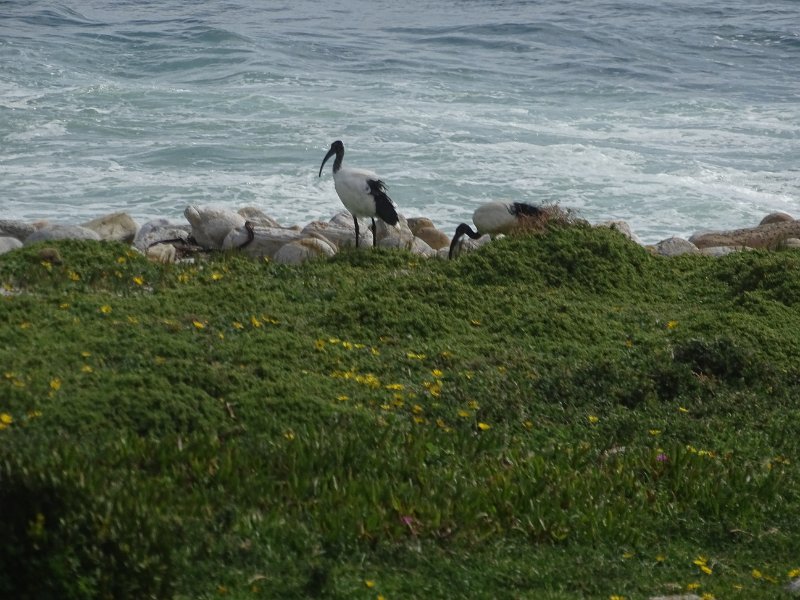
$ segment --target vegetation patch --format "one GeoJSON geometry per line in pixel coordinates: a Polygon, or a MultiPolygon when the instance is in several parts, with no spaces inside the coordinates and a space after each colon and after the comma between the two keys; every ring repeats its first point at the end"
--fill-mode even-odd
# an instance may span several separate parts
{"type": "Polygon", "coordinates": [[[0,596],[22,598],[378,598],[423,597],[636,598],[693,592],[704,598],[776,598],[797,574],[800,434],[800,320],[794,301],[800,288],[800,262],[793,251],[739,253],[721,257],[654,257],[613,230],[561,223],[534,235],[512,235],[452,261],[425,260],[397,250],[346,250],[331,259],[292,268],[221,252],[193,264],[157,265],[120,244],[68,241],[25,248],[0,256],[0,537],[0,596]]]}

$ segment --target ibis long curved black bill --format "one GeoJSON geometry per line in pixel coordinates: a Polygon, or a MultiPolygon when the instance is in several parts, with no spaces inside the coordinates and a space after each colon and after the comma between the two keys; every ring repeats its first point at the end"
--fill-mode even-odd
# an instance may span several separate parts
{"type": "Polygon", "coordinates": [[[321,177],[322,171],[327,160],[336,153],[336,149],[332,147],[325,156],[320,167],[319,174],[320,178],[321,177]]]}

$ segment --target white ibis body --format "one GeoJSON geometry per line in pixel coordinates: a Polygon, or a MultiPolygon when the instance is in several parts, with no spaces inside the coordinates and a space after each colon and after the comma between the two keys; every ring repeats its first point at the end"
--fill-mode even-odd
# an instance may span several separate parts
{"type": "Polygon", "coordinates": [[[362,169],[343,167],[344,146],[342,142],[338,140],[333,142],[320,167],[319,176],[321,176],[323,167],[329,158],[335,155],[335,160],[333,164],[333,174],[335,189],[341,201],[353,217],[356,235],[356,247],[360,246],[358,217],[370,217],[372,221],[373,241],[373,246],[376,245],[375,217],[379,218],[391,226],[397,225],[399,219],[393,202],[386,193],[386,186],[376,173],[362,169]]]}
{"type": "Polygon", "coordinates": [[[468,224],[462,223],[458,226],[450,246],[449,256],[452,260],[454,251],[463,235],[467,235],[473,239],[477,239],[486,234],[494,235],[503,233],[507,234],[519,225],[521,219],[528,217],[535,217],[542,213],[542,209],[536,206],[524,203],[489,202],[480,206],[474,211],[472,219],[477,231],[473,230],[468,224]]]}

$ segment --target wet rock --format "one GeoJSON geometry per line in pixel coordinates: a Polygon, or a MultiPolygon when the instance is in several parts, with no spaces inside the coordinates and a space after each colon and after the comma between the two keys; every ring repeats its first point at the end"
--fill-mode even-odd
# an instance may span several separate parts
{"type": "Polygon", "coordinates": [[[0,219],[0,236],[5,237],[12,237],[22,242],[38,228],[32,224],[17,220],[6,220],[0,219]]]}

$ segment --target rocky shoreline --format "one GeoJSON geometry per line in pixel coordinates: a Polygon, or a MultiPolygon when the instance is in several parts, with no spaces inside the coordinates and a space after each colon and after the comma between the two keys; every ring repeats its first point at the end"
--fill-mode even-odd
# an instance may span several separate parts
{"type": "MultiPolygon", "coordinates": [[[[185,222],[157,219],[139,225],[125,212],[112,213],[78,225],[0,219],[0,254],[34,243],[65,239],[110,240],[128,244],[154,260],[167,263],[177,261],[199,252],[236,249],[253,258],[267,258],[279,264],[300,264],[312,258],[333,256],[340,248],[355,245],[355,231],[351,215],[343,210],[327,221],[313,221],[305,225],[285,227],[257,208],[249,207],[235,211],[212,206],[189,205],[184,212],[185,222]]],[[[711,231],[698,233],[687,239],[672,237],[644,247],[658,255],[703,254],[717,256],[750,249],[800,248],[800,221],[785,213],[773,213],[766,216],[757,226],[727,231],[711,231]]],[[[380,220],[376,220],[377,247],[401,248],[423,257],[447,258],[451,237],[426,218],[406,218],[401,215],[397,227],[388,226],[380,220]]],[[[640,243],[625,221],[610,221],[594,225],[613,228],[636,243],[640,243]]],[[[477,240],[465,238],[458,243],[457,253],[472,251],[492,239],[486,235],[477,240]]],[[[360,246],[367,249],[373,245],[373,232],[367,227],[360,227],[360,246]]]]}

